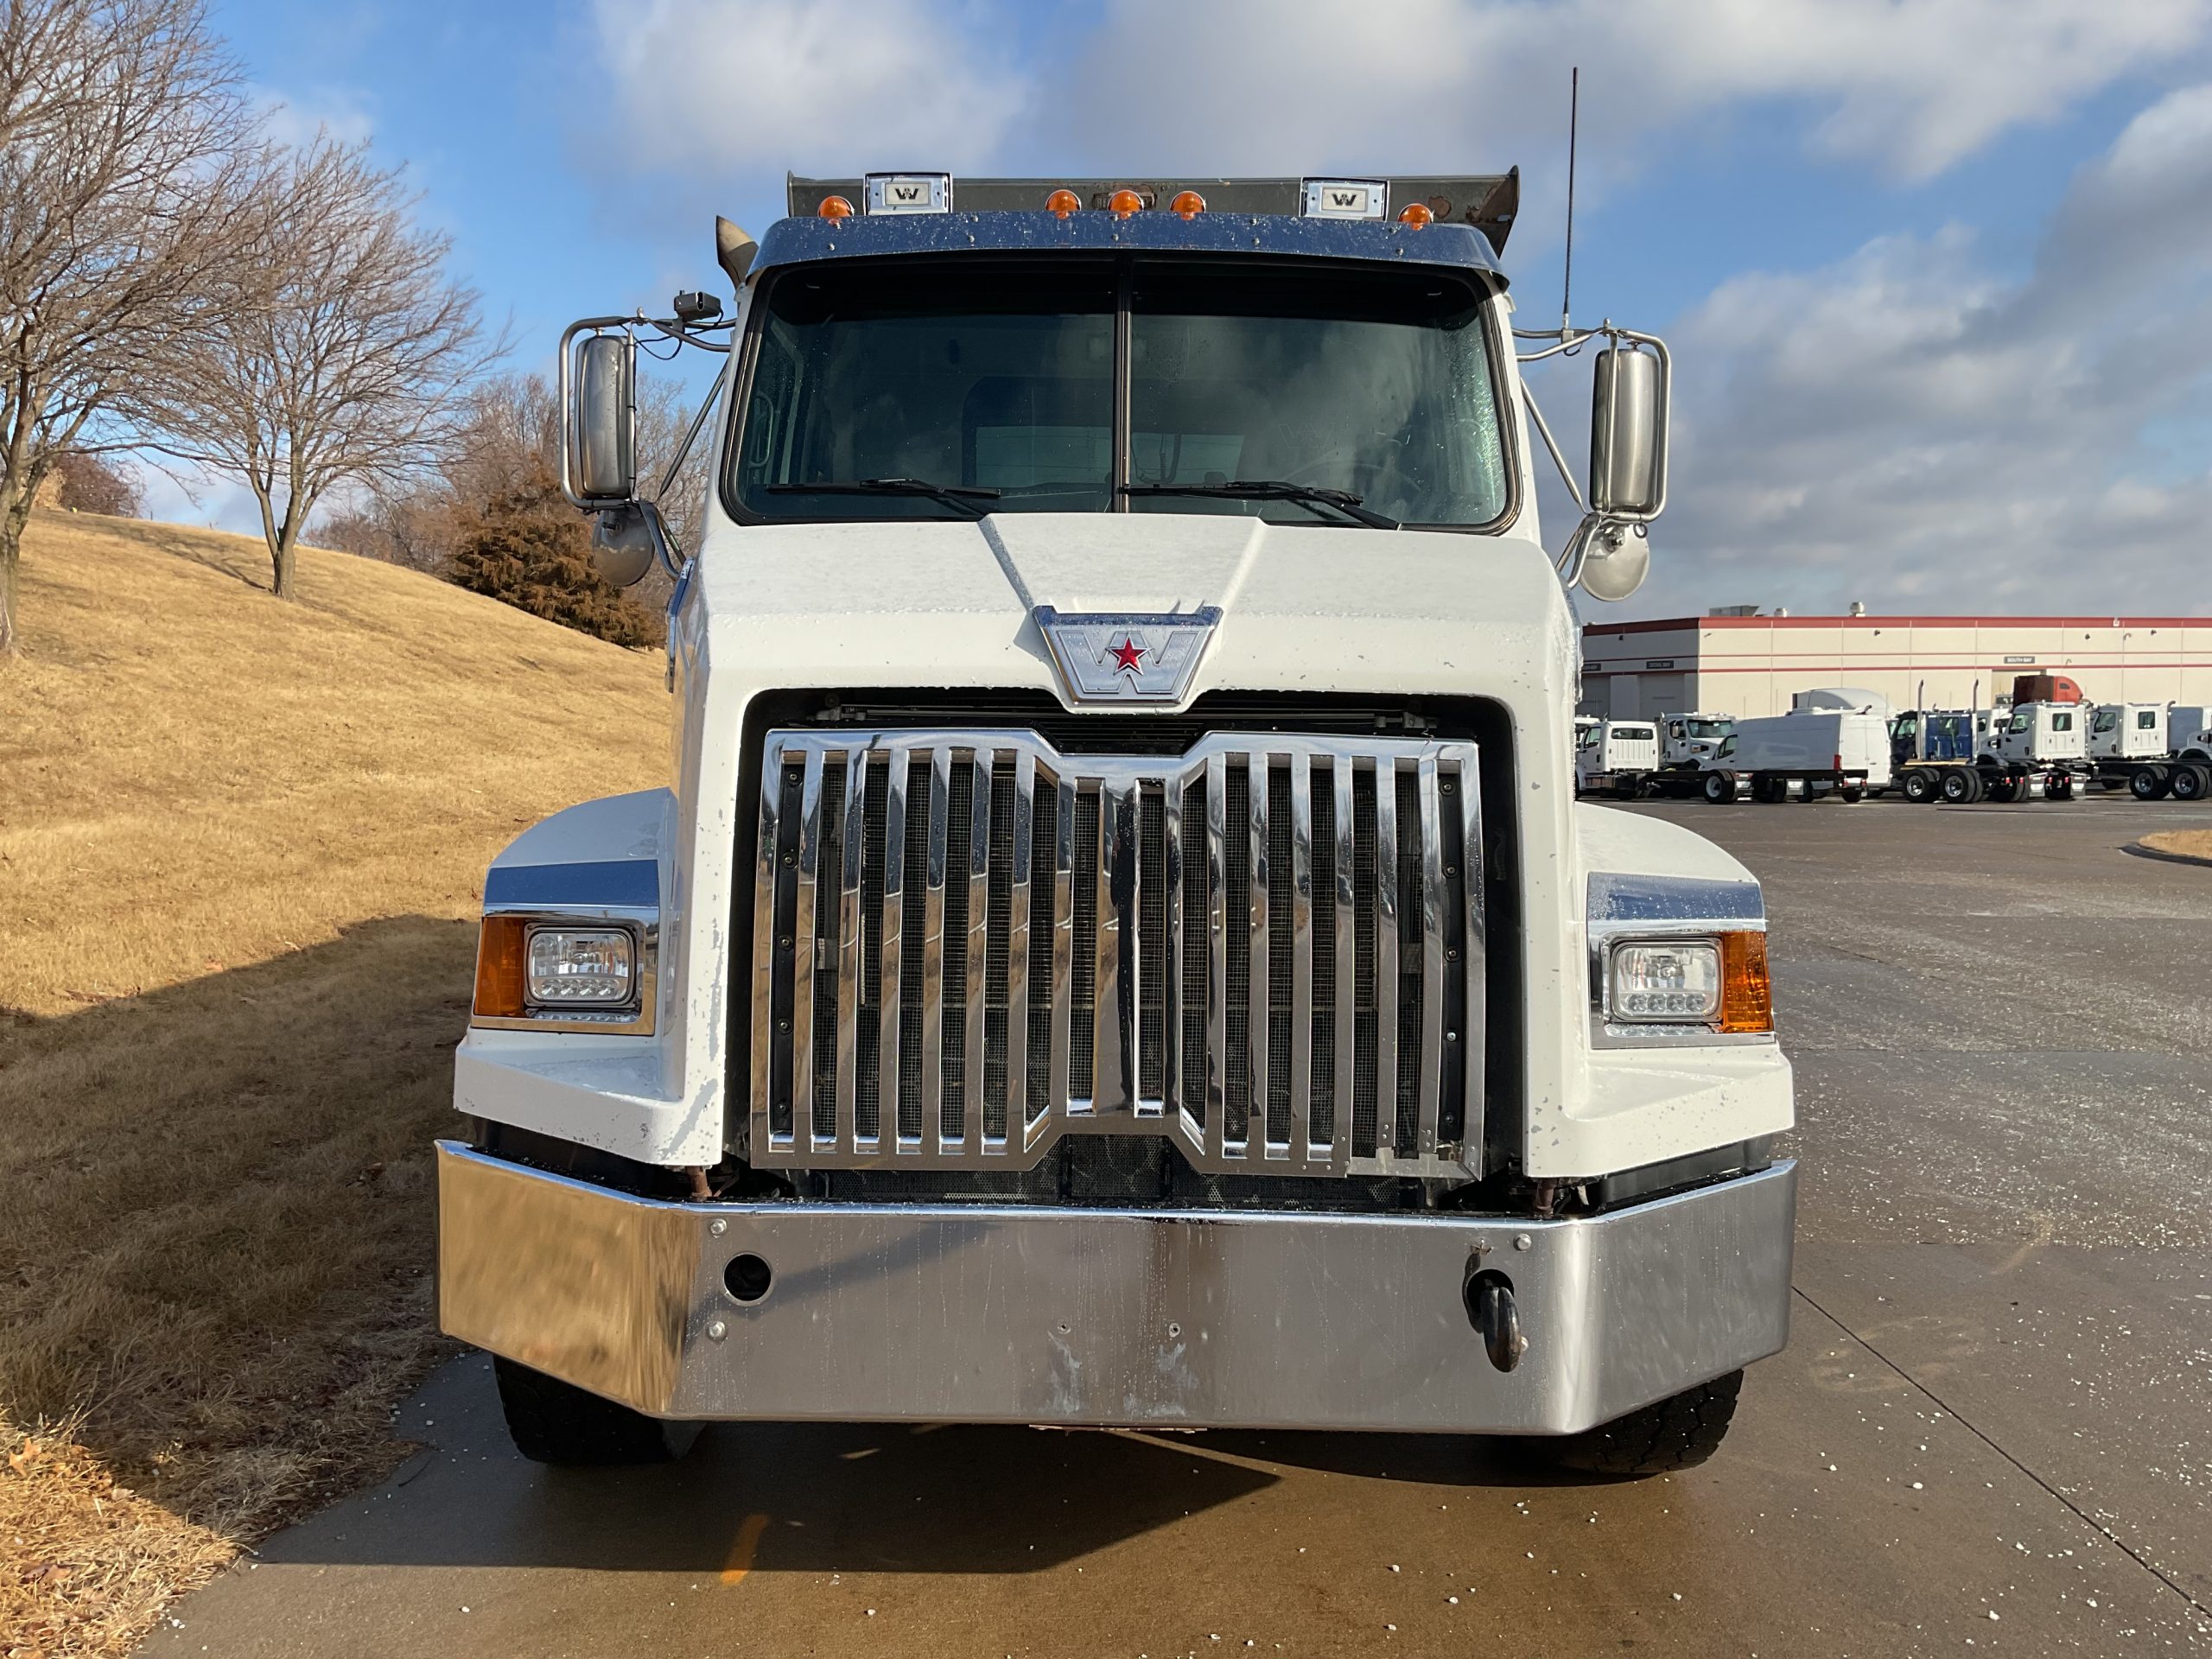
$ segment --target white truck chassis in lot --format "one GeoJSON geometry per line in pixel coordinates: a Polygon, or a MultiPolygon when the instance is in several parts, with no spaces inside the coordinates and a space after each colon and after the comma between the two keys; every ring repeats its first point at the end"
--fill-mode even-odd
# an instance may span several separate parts
{"type": "Polygon", "coordinates": [[[1719,1443],[1744,1367],[1785,1343],[1796,1173],[1770,1146],[1793,1122],[1791,1071],[1773,1035],[1760,888],[1736,860],[1677,826],[1575,803],[1570,729],[1580,664],[1567,588],[1633,592],[1665,487],[1664,347],[1625,330],[1553,331],[1530,355],[1598,344],[1588,513],[1555,562],[1538,537],[1533,445],[1555,449],[1521,382],[1499,252],[1516,179],[1037,183],[909,175],[791,186],[792,210],[759,245],[724,224],[719,250],[735,288],[702,546],[679,561],[636,486],[629,406],[634,334],[708,334],[719,307],[681,296],[675,318],[581,323],[563,343],[571,498],[598,513],[605,569],[632,580],[657,556],[681,570],[670,640],[677,736],[673,787],[575,806],[522,835],[488,873],[474,1021],[455,1062],[463,1135],[439,1144],[442,1327],[493,1352],[517,1444],[553,1462],[666,1457],[706,1419],[950,1420],[1181,1427],[1269,1426],[1546,1435],[1579,1466],[1637,1474],[1694,1464],[1719,1443]]]}

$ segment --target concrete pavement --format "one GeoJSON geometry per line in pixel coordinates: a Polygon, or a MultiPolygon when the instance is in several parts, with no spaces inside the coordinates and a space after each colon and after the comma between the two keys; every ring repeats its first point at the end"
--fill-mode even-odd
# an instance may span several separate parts
{"type": "Polygon", "coordinates": [[[1543,1471],[1507,1443],[1349,1435],[1065,1433],[1020,1429],[719,1426],[674,1470],[550,1472],[513,1456],[480,1357],[447,1367],[403,1411],[400,1431],[428,1448],[383,1489],[334,1506],[182,1605],[148,1649],[157,1654],[1132,1655],[1255,1652],[1841,1654],[2212,1652],[2212,1128],[2204,943],[2212,938],[2212,870],[2129,857],[2121,848],[2149,829],[2212,825],[2212,809],[2101,802],[1955,810],[1888,804],[1640,807],[1721,839],[1767,882],[1785,1039],[1799,1067],[1802,1194],[1796,1330],[1788,1352],[1752,1370],[1733,1433],[1712,1465],[1674,1478],[1610,1484],[1543,1471]]]}

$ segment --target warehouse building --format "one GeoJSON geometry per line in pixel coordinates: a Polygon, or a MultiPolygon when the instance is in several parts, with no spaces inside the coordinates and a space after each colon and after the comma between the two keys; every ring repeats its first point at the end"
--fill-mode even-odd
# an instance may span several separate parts
{"type": "Polygon", "coordinates": [[[1617,718],[1646,718],[1673,712],[1707,711],[1747,718],[1785,711],[1794,692],[1822,686],[1861,686],[1883,693],[1898,709],[1986,707],[2008,696],[2015,676],[2053,672],[2075,678],[2089,701],[2212,704],[2212,617],[2076,617],[1805,616],[1735,611],[1701,617],[1586,626],[1580,712],[1617,718]]]}

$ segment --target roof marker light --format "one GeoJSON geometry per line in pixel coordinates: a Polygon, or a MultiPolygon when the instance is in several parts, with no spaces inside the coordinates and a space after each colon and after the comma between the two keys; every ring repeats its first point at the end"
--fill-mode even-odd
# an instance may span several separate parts
{"type": "Polygon", "coordinates": [[[1191,220],[1206,210],[1206,200],[1198,191],[1186,189],[1175,195],[1170,204],[1171,210],[1185,220],[1191,220]]]}
{"type": "Polygon", "coordinates": [[[1125,187],[1115,190],[1109,198],[1108,207],[1117,218],[1126,219],[1142,210],[1144,204],[1141,195],[1135,190],[1125,187]]]}
{"type": "Polygon", "coordinates": [[[1408,204],[1398,214],[1399,222],[1411,228],[1422,228],[1432,223],[1435,216],[1432,209],[1424,203],[1416,201],[1408,204]]]}
{"type": "Polygon", "coordinates": [[[832,194],[823,197],[817,208],[817,217],[832,221],[846,220],[854,216],[855,210],[851,202],[842,195],[832,194]]]}
{"type": "Polygon", "coordinates": [[[1047,211],[1062,219],[1066,219],[1080,210],[1081,200],[1074,191],[1065,188],[1053,190],[1047,198],[1045,205],[1047,211]]]}

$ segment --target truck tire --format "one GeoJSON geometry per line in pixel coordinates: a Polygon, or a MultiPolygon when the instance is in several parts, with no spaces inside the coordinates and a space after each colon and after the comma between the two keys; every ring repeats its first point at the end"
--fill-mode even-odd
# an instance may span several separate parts
{"type": "Polygon", "coordinates": [[[2170,776],[2170,788],[2172,798],[2177,801],[2192,802],[2202,800],[2212,789],[2212,770],[2196,763],[2176,766],[2170,776]]]}
{"type": "Polygon", "coordinates": [[[1863,798],[1866,792],[1862,785],[1845,784],[1839,791],[1840,798],[1845,804],[1858,804],[1863,798]]]}
{"type": "Polygon", "coordinates": [[[1721,770],[1707,773],[1701,786],[1704,798],[1710,804],[1732,804],[1736,800],[1737,788],[1736,776],[1732,771],[1721,770]]]}
{"type": "Polygon", "coordinates": [[[1557,1443],[1553,1456],[1563,1466],[1592,1473],[1627,1477],[1651,1476],[1693,1467],[1706,1462],[1719,1446],[1733,1416],[1744,1374],[1739,1370],[1557,1443]]]}
{"type": "Polygon", "coordinates": [[[1982,798],[1983,790],[1979,769],[1969,766],[1957,766],[1945,770],[1941,780],[1940,791],[1944,803],[1956,805],[1974,804],[1982,798]]]}
{"type": "Polygon", "coordinates": [[[495,1356],[494,1369],[503,1413],[515,1448],[527,1459],[554,1465],[613,1465],[665,1463],[683,1458],[696,1440],[702,1425],[656,1420],[507,1359],[495,1356]]]}
{"type": "Polygon", "coordinates": [[[2003,776],[1989,779],[1986,793],[1987,799],[1995,804],[2008,804],[2016,803],[2023,798],[2023,781],[2016,777],[2003,776]]]}
{"type": "Polygon", "coordinates": [[[1902,791],[1908,803],[1926,804],[1936,800],[1941,793],[1940,781],[1934,772],[1923,768],[1915,768],[1906,772],[1902,781],[1902,791]]]}
{"type": "Polygon", "coordinates": [[[2069,801],[2074,799],[2076,794],[2075,780],[2070,774],[2055,774],[2047,785],[2045,799],[2052,801],[2069,801]]]}
{"type": "Polygon", "coordinates": [[[2132,796],[2139,801],[2153,801],[2162,798],[2167,794],[2170,785],[2167,774],[2162,767],[2145,766],[2137,769],[2129,776],[2127,786],[2132,796]]]}

